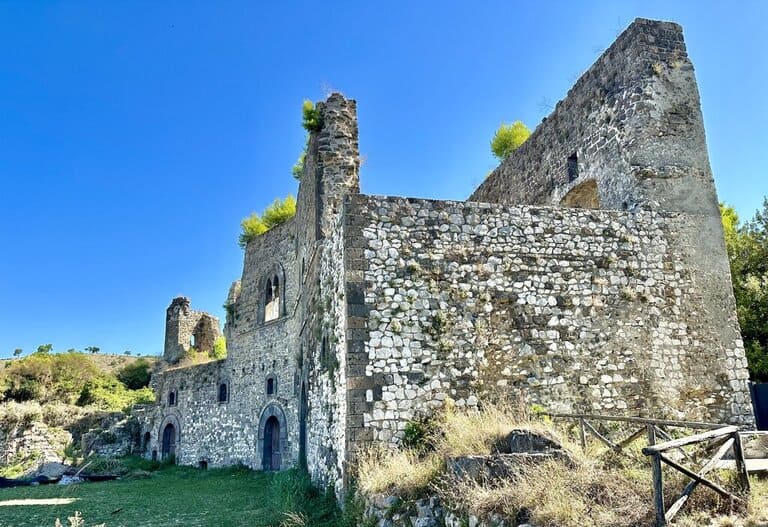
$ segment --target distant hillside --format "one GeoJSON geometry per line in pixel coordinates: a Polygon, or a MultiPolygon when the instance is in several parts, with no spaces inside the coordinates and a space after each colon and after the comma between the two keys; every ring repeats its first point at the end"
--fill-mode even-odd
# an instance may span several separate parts
{"type": "MultiPolygon", "coordinates": [[[[145,360],[153,365],[160,359],[156,356],[138,356],[119,354],[93,354],[79,353],[86,357],[101,370],[106,373],[112,373],[124,366],[135,362],[138,360],[145,360]]],[[[17,358],[0,358],[0,371],[9,364],[31,355],[26,356],[17,358]]]]}
{"type": "Polygon", "coordinates": [[[80,352],[50,353],[36,352],[25,357],[13,359],[3,359],[0,365],[0,402],[22,402],[33,401],[42,404],[58,402],[80,406],[93,406],[110,411],[122,410],[138,402],[147,402],[153,400],[154,396],[148,385],[151,372],[157,361],[157,357],[136,357],[125,355],[88,354],[80,352]]]}

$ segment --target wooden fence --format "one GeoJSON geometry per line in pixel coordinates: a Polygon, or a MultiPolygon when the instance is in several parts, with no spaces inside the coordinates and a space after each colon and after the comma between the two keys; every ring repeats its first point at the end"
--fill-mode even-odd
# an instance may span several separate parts
{"type": "Polygon", "coordinates": [[[717,467],[720,461],[729,451],[733,451],[735,460],[739,490],[745,494],[749,492],[750,486],[740,435],[737,427],[720,424],[688,421],[680,421],[634,417],[607,416],[590,414],[546,414],[551,417],[577,421],[582,449],[586,448],[588,434],[592,435],[611,450],[620,453],[629,445],[642,437],[646,437],[648,445],[642,451],[644,455],[652,457],[652,478],[655,514],[655,525],[659,527],[667,525],[680,510],[686,502],[695,488],[700,484],[708,487],[736,503],[744,502],[742,498],[726,490],[716,483],[704,476],[717,467]],[[668,452],[677,450],[683,458],[690,459],[689,455],[682,447],[710,442],[717,449],[714,455],[705,462],[697,472],[689,469],[669,457],[668,452]],[[680,472],[691,479],[682,492],[680,496],[667,510],[664,505],[662,463],[680,472]],[[590,421],[620,422],[641,425],[622,440],[611,440],[598,430],[590,421]],[[703,430],[707,431],[679,439],[673,439],[662,427],[673,427],[703,430]],[[658,443],[657,438],[663,438],[666,442],[658,443]]]}

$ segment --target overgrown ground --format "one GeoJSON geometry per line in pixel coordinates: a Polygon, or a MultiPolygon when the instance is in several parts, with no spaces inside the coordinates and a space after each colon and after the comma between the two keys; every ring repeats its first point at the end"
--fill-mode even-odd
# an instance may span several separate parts
{"type": "MultiPolygon", "coordinates": [[[[620,454],[609,451],[598,442],[591,442],[585,452],[578,446],[573,425],[553,422],[548,418],[531,412],[523,403],[485,403],[478,412],[460,411],[447,404],[444,414],[435,416],[429,421],[409,424],[405,431],[404,447],[398,450],[374,447],[360,456],[358,467],[358,485],[363,494],[370,496],[381,494],[398,496],[397,512],[412,511],[415,499],[437,494],[446,506],[464,518],[499,516],[508,520],[521,519],[539,527],[637,527],[651,525],[653,521],[652,480],[649,460],[641,452],[643,441],[634,442],[620,454]],[[533,431],[554,440],[563,446],[570,460],[556,459],[541,463],[515,464],[510,467],[515,477],[498,480],[457,478],[446,468],[446,460],[455,457],[491,454],[510,430],[515,428],[533,431]]],[[[676,525],[688,527],[768,527],[768,481],[754,478],[747,505],[734,508],[710,489],[698,488],[675,521],[676,525]]],[[[665,500],[668,506],[675,501],[689,480],[679,473],[665,469],[665,500]]],[[[714,471],[707,475],[726,488],[734,490],[734,473],[730,471],[714,471]]],[[[689,448],[688,455],[707,460],[706,451],[689,448]]]]}
{"type": "MultiPolygon", "coordinates": [[[[241,468],[201,470],[187,467],[168,466],[149,474],[134,469],[134,476],[143,479],[126,479],[120,481],[59,486],[24,487],[0,490],[0,527],[52,527],[59,517],[64,525],[68,525],[67,518],[77,511],[81,513],[87,527],[104,523],[106,527],[167,526],[241,526],[256,527],[297,525],[296,520],[303,517],[304,523],[297,524],[318,527],[339,527],[352,524],[342,517],[333,497],[312,488],[305,473],[295,470],[273,474],[256,472],[241,468]],[[71,503],[59,505],[3,505],[9,500],[48,499],[52,498],[75,499],[71,503]]],[[[134,461],[135,466],[140,466],[140,462],[134,461]]]]}

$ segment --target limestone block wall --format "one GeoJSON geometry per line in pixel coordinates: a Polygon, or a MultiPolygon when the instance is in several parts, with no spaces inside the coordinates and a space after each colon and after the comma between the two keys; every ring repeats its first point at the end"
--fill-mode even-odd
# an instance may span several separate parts
{"type": "Polygon", "coordinates": [[[428,413],[450,396],[460,406],[475,406],[483,392],[522,393],[527,399],[553,410],[662,416],[743,423],[751,421],[746,364],[740,342],[724,347],[717,328],[700,324],[700,313],[707,308],[677,247],[670,244],[671,236],[687,218],[677,213],[604,211],[526,207],[360,196],[348,198],[346,245],[362,248],[360,289],[367,312],[367,331],[356,335],[366,354],[365,370],[348,376],[347,384],[367,386],[360,418],[376,440],[397,442],[407,421],[428,413]]]}

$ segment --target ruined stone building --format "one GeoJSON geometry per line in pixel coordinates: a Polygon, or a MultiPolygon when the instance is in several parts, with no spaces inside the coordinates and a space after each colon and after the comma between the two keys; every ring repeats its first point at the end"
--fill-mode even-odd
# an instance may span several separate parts
{"type": "Polygon", "coordinates": [[[257,469],[276,470],[305,461],[314,480],[341,488],[356,449],[371,441],[398,443],[408,422],[429,414],[449,397],[460,407],[474,407],[486,392],[518,394],[550,410],[694,419],[747,424],[753,419],[748,392],[746,363],[739,331],[715,189],[709,163],[696,82],[679,25],[639,19],[632,23],[581,77],[524,144],[503,162],[464,203],[360,194],[356,102],[336,93],[317,104],[323,127],[311,135],[294,218],[247,243],[241,279],[229,290],[225,328],[229,355],[223,360],[181,368],[173,363],[191,347],[209,346],[219,330],[216,318],[190,310],[188,299],[174,299],[167,314],[165,358],[170,365],[152,378],[159,399],[143,421],[147,455],[174,455],[181,464],[213,466],[241,463],[257,469]]]}

